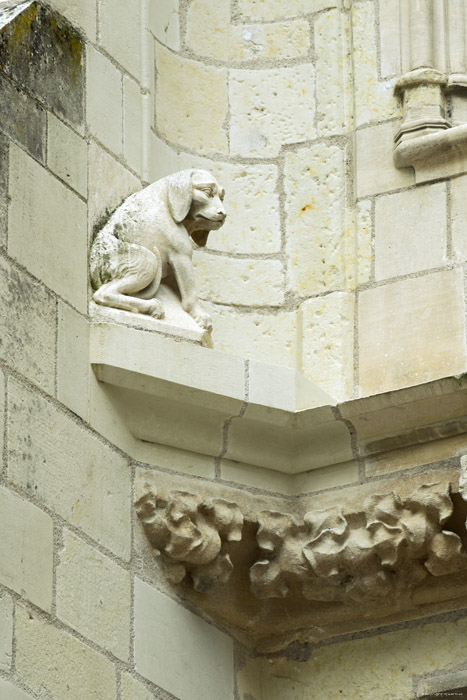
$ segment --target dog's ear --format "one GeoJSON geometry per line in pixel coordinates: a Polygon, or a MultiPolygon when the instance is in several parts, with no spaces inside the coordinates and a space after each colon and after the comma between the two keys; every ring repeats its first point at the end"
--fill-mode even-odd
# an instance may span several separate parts
{"type": "Polygon", "coordinates": [[[205,247],[207,243],[208,236],[210,232],[209,230],[201,230],[197,231],[194,231],[191,235],[192,238],[198,247],[205,247]]]}
{"type": "Polygon", "coordinates": [[[193,189],[192,186],[192,170],[183,170],[168,177],[168,204],[170,212],[174,220],[178,223],[182,222],[187,216],[191,206],[193,189]]]}

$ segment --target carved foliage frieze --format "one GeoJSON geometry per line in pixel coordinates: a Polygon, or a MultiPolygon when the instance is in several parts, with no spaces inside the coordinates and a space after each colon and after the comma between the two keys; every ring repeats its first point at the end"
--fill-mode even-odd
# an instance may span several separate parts
{"type": "MultiPolygon", "coordinates": [[[[467,568],[467,560],[459,534],[443,528],[452,514],[453,506],[448,483],[424,484],[404,499],[393,492],[367,498],[359,509],[337,506],[307,512],[300,520],[291,514],[264,510],[256,517],[256,555],[252,564],[250,555],[244,574],[249,576],[251,593],[258,599],[298,596],[314,601],[339,602],[376,600],[408,591],[428,577],[451,574],[467,568]]],[[[236,504],[222,499],[203,500],[192,494],[176,490],[163,499],[151,490],[137,502],[137,511],[147,536],[156,552],[160,555],[172,583],[179,583],[186,577],[197,591],[208,592],[229,581],[233,566],[228,550],[230,542],[241,542],[244,517],[236,504]]],[[[251,552],[251,543],[245,543],[247,551],[251,552]]]]}

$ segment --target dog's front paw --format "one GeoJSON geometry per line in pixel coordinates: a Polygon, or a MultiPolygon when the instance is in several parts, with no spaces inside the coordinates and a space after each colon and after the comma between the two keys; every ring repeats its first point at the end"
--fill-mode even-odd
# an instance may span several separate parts
{"type": "Polygon", "coordinates": [[[195,321],[200,327],[208,331],[212,330],[212,320],[209,314],[201,310],[199,310],[192,314],[195,321]]]}
{"type": "Polygon", "coordinates": [[[153,299],[151,300],[145,301],[141,309],[141,312],[150,315],[155,318],[160,319],[164,318],[164,311],[161,303],[157,300],[153,299]]]}

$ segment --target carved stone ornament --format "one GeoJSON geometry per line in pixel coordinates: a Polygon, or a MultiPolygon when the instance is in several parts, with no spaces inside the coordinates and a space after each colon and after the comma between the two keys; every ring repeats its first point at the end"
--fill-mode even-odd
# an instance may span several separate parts
{"type": "Polygon", "coordinates": [[[99,304],[136,313],[147,314],[160,319],[165,314],[161,303],[155,297],[162,280],[173,273],[181,298],[182,307],[202,328],[210,329],[212,325],[210,317],[202,308],[198,300],[192,261],[192,240],[199,246],[205,246],[209,232],[220,228],[225,221],[226,215],[223,203],[224,191],[211,174],[203,170],[192,169],[181,171],[161,179],[127,198],[113,214],[93,241],[90,256],[90,277],[94,291],[93,300],[99,304]]]}
{"type": "MultiPolygon", "coordinates": [[[[337,617],[344,621],[343,629],[355,629],[355,624],[371,626],[392,611],[413,606],[412,593],[423,585],[431,588],[436,577],[465,576],[467,558],[461,538],[450,526],[453,514],[453,503],[449,482],[423,484],[404,499],[393,492],[367,497],[359,510],[339,505],[307,512],[300,519],[289,513],[263,509],[252,522],[251,516],[244,516],[236,504],[223,499],[206,500],[185,491],[171,491],[164,499],[153,490],[146,493],[136,504],[138,514],[150,543],[161,560],[171,583],[182,585],[185,594],[236,633],[235,622],[242,629],[239,638],[245,639],[244,631],[251,636],[263,637],[260,646],[264,649],[281,648],[298,638],[306,639],[304,616],[313,636],[326,637],[328,620],[335,626],[337,617]],[[289,629],[278,636],[277,629],[281,608],[277,607],[281,598],[289,629]],[[270,616],[275,616],[276,628],[269,640],[265,639],[272,629],[270,616]],[[249,612],[241,614],[241,600],[249,612]],[[313,627],[309,620],[319,621],[319,627],[313,627]],[[292,631],[293,616],[296,629],[292,631]]],[[[465,521],[460,534],[465,536],[465,521]]]]}

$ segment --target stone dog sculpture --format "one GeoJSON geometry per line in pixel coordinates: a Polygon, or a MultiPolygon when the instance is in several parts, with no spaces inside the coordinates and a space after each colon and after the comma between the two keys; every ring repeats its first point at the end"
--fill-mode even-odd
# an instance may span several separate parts
{"type": "Polygon", "coordinates": [[[94,239],[90,255],[90,275],[94,293],[93,298],[98,304],[161,318],[164,314],[161,303],[155,297],[162,279],[173,271],[179,290],[183,309],[204,329],[210,329],[212,325],[211,318],[202,308],[198,300],[192,261],[192,238],[198,246],[205,246],[210,231],[219,229],[225,221],[226,215],[223,204],[224,191],[210,173],[204,170],[193,169],[181,171],[157,181],[127,198],[113,214],[94,239]]]}

